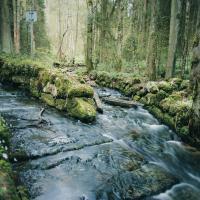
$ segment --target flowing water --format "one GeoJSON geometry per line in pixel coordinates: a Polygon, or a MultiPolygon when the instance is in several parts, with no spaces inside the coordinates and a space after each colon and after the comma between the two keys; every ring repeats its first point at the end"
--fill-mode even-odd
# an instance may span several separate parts
{"type": "MultiPolygon", "coordinates": [[[[141,107],[128,109],[103,104],[104,114],[99,114],[95,123],[91,124],[85,124],[70,118],[63,113],[59,112],[52,108],[46,108],[43,118],[43,122],[39,123],[39,114],[42,107],[42,103],[36,101],[23,94],[23,92],[15,91],[1,87],[0,92],[0,112],[8,122],[12,131],[12,137],[11,144],[12,150],[16,157],[13,162],[14,169],[18,171],[21,182],[26,185],[31,195],[31,199],[38,200],[96,200],[142,199],[177,200],[198,200],[200,197],[200,152],[195,149],[181,143],[174,132],[154,118],[150,113],[141,107]]],[[[99,94],[108,93],[114,96],[121,96],[118,92],[106,89],[107,90],[98,89],[99,94]]]]}

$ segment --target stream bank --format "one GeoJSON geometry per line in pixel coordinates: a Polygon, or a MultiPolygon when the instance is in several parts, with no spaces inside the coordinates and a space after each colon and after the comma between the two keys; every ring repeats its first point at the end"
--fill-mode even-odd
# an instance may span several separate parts
{"type": "Polygon", "coordinates": [[[5,54],[0,54],[0,83],[11,84],[15,87],[19,87],[25,89],[33,96],[40,99],[48,105],[67,113],[70,116],[78,119],[85,122],[91,122],[95,120],[96,116],[96,107],[93,98],[94,93],[93,88],[86,84],[80,83],[75,77],[71,76],[64,75],[59,69],[54,68],[50,66],[45,66],[45,64],[40,62],[21,57],[13,57],[9,55],[5,54]]]}
{"type": "MultiPolygon", "coordinates": [[[[148,81],[143,78],[134,77],[130,74],[111,74],[107,72],[101,71],[94,71],[90,73],[90,79],[95,80],[98,85],[105,87],[116,89],[118,90],[127,96],[131,97],[132,99],[141,103],[154,115],[162,122],[164,123],[174,130],[181,137],[183,141],[192,144],[194,139],[189,135],[189,116],[192,105],[192,96],[189,90],[189,80],[183,80],[178,78],[174,78],[167,81],[161,81],[153,82],[148,81]]],[[[200,148],[200,143],[196,145],[200,148]]]]}
{"type": "Polygon", "coordinates": [[[6,123],[4,119],[0,116],[0,199],[3,200],[28,200],[28,194],[26,190],[23,186],[20,185],[16,186],[15,175],[15,174],[12,168],[12,163],[9,161],[11,156],[10,155],[10,142],[11,134],[6,123]]]}

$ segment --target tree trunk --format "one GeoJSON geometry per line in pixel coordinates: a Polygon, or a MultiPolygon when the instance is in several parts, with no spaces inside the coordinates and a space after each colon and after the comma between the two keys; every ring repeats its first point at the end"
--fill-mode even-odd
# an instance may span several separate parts
{"type": "Polygon", "coordinates": [[[79,29],[79,0],[77,0],[77,6],[76,21],[76,31],[75,36],[74,49],[74,53],[73,57],[75,60],[77,48],[78,35],[79,29]]]}
{"type": "Polygon", "coordinates": [[[189,129],[191,138],[193,144],[199,147],[200,147],[200,42],[199,37],[200,39],[199,35],[197,41],[193,50],[193,55],[191,71],[191,75],[190,82],[191,88],[193,92],[193,102],[191,114],[190,119],[189,129]]]}
{"type": "Polygon", "coordinates": [[[104,61],[106,56],[105,57],[106,53],[106,49],[105,44],[106,40],[105,36],[106,37],[107,21],[107,4],[108,4],[107,0],[102,0],[101,3],[101,8],[100,12],[101,14],[100,29],[100,62],[103,62],[104,61]]]}
{"type": "Polygon", "coordinates": [[[118,13],[118,25],[117,29],[118,27],[117,38],[117,62],[116,69],[119,73],[121,71],[122,67],[122,58],[123,42],[123,24],[124,6],[122,1],[120,0],[119,4],[118,13]]]}
{"type": "Polygon", "coordinates": [[[12,16],[11,12],[10,14],[9,4],[8,0],[3,0],[3,2],[1,4],[0,11],[1,25],[0,30],[1,34],[1,50],[7,53],[11,53],[12,51],[12,43],[11,26],[11,21],[10,16],[12,16]]]}
{"type": "Polygon", "coordinates": [[[182,56],[181,71],[181,77],[184,78],[185,73],[186,63],[188,55],[189,41],[189,31],[190,33],[189,27],[190,23],[189,25],[190,21],[190,0],[187,0],[186,5],[185,20],[184,38],[183,54],[182,56]]]}
{"type": "Polygon", "coordinates": [[[172,0],[171,3],[171,11],[170,28],[169,43],[168,54],[168,58],[166,68],[166,78],[170,78],[173,77],[175,70],[175,66],[176,54],[178,42],[178,36],[180,25],[180,20],[181,4],[181,0],[172,0]]]}
{"type": "Polygon", "coordinates": [[[86,56],[86,62],[87,70],[89,71],[93,70],[93,63],[92,59],[93,51],[93,1],[91,0],[87,0],[88,15],[87,24],[87,39],[86,56]]]}
{"type": "Polygon", "coordinates": [[[156,68],[156,63],[157,45],[157,28],[158,10],[158,2],[159,1],[155,0],[151,2],[151,20],[149,36],[148,46],[147,63],[148,71],[150,80],[156,80],[156,73],[157,75],[156,68]]]}
{"type": "Polygon", "coordinates": [[[13,5],[13,30],[14,38],[13,36],[14,40],[13,40],[14,42],[14,47],[15,53],[18,53],[16,54],[20,53],[20,0],[14,0],[12,1],[13,5]]]}

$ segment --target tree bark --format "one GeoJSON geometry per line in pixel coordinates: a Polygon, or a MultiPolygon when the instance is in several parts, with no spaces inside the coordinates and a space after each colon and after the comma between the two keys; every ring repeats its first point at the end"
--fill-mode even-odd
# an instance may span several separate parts
{"type": "Polygon", "coordinates": [[[117,29],[118,27],[117,38],[117,64],[116,69],[119,73],[121,71],[122,67],[122,58],[123,42],[123,24],[124,6],[122,1],[119,2],[118,17],[118,25],[117,29]]]}
{"type": "Polygon", "coordinates": [[[13,6],[13,30],[14,38],[13,36],[14,40],[13,40],[14,42],[14,47],[15,53],[18,53],[16,54],[20,53],[20,0],[12,0],[13,6]]]}
{"type": "Polygon", "coordinates": [[[12,16],[12,15],[9,8],[9,1],[7,0],[2,0],[3,2],[1,3],[0,10],[1,25],[0,29],[1,35],[1,47],[2,51],[6,52],[7,53],[11,53],[13,48],[12,38],[11,29],[11,20],[10,16],[12,16]]]}
{"type": "Polygon", "coordinates": [[[91,0],[87,0],[88,15],[87,24],[87,39],[86,56],[86,62],[87,70],[89,71],[93,70],[93,63],[92,59],[93,51],[93,1],[91,0]]]}
{"type": "Polygon", "coordinates": [[[176,53],[178,44],[178,35],[180,27],[180,20],[181,4],[181,0],[172,0],[171,3],[171,11],[170,28],[169,42],[168,53],[168,58],[166,68],[166,78],[170,78],[173,77],[175,70],[176,53]]]}
{"type": "Polygon", "coordinates": [[[190,119],[189,130],[192,144],[193,144],[200,148],[200,39],[199,41],[200,35],[198,35],[197,41],[194,46],[193,52],[192,65],[191,70],[190,85],[193,92],[193,102],[190,119]]]}
{"type": "Polygon", "coordinates": [[[183,55],[182,56],[181,71],[181,77],[184,78],[185,72],[186,63],[188,54],[189,40],[189,38],[188,40],[190,29],[189,31],[190,15],[190,0],[187,0],[186,3],[185,21],[184,37],[183,55]]]}
{"type": "Polygon", "coordinates": [[[157,45],[157,27],[158,9],[158,2],[159,1],[155,0],[151,2],[151,20],[149,36],[148,46],[147,63],[148,71],[150,80],[156,80],[157,75],[156,64],[157,45]]]}

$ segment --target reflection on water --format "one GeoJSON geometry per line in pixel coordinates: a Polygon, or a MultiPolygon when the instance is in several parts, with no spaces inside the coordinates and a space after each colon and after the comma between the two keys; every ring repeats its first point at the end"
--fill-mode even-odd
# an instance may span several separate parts
{"type": "MultiPolygon", "coordinates": [[[[16,154],[18,162],[14,165],[19,172],[21,181],[29,188],[31,199],[40,200],[75,200],[84,199],[92,200],[97,199],[105,200],[109,199],[113,200],[124,199],[154,199],[167,200],[188,199],[194,200],[199,199],[200,191],[200,152],[193,148],[182,144],[174,133],[167,127],[161,124],[147,111],[142,108],[134,109],[126,109],[103,104],[104,114],[97,116],[97,121],[92,124],[85,124],[67,117],[64,113],[59,113],[55,109],[49,108],[44,112],[44,119],[50,123],[44,124],[37,124],[38,115],[42,105],[18,92],[9,90],[0,89],[0,112],[6,118],[10,125],[13,133],[12,142],[12,149],[16,154]],[[20,159],[23,153],[23,163],[20,159]]],[[[120,93],[112,90],[102,90],[97,91],[103,95],[120,96],[120,93]]]]}

